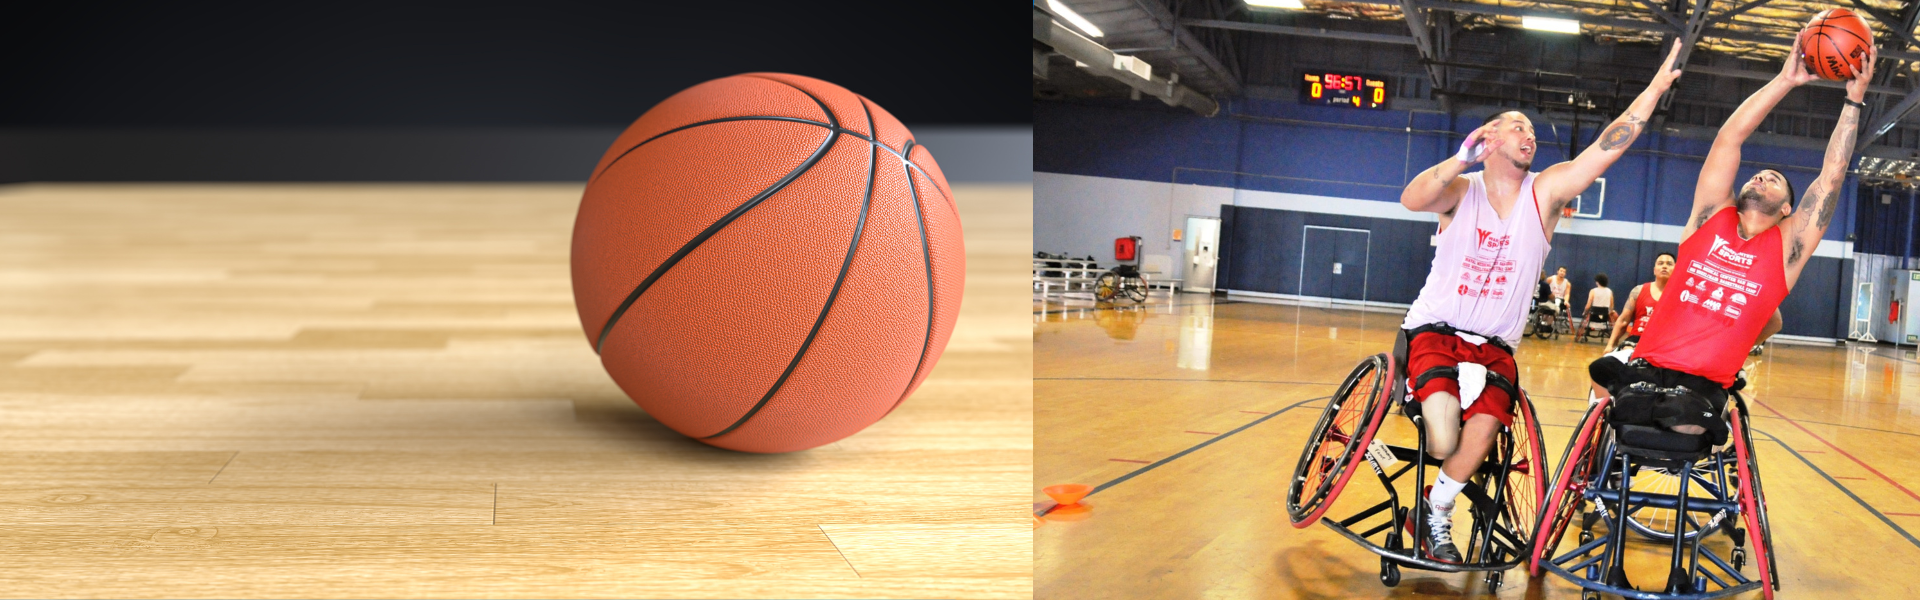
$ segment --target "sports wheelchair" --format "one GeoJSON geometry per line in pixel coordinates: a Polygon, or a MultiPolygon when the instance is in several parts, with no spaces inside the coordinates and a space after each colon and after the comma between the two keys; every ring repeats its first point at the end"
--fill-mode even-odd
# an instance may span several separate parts
{"type": "Polygon", "coordinates": [[[1148,295],[1148,286],[1141,276],[1138,265],[1123,265],[1116,266],[1099,276],[1095,285],[1095,299],[1100,302],[1111,302],[1122,295],[1136,303],[1144,302],[1148,295]]]}
{"type": "Polygon", "coordinates": [[[1526,327],[1521,336],[1532,335],[1542,339],[1557,339],[1559,335],[1572,332],[1571,320],[1553,303],[1549,302],[1536,302],[1533,309],[1528,318],[1526,327]]]}
{"type": "Polygon", "coordinates": [[[1581,323],[1576,329],[1575,342],[1582,343],[1597,339],[1603,342],[1611,336],[1613,321],[1613,314],[1610,308],[1594,307],[1584,315],[1581,323]]]}
{"type": "MultiPolygon", "coordinates": [[[[1425,420],[1405,371],[1409,331],[1399,332],[1393,352],[1364,358],[1333,394],[1301,455],[1287,493],[1287,508],[1294,527],[1307,528],[1317,521],[1381,557],[1380,581],[1391,588],[1400,582],[1400,568],[1446,572],[1483,571],[1490,591],[1500,588],[1504,571],[1524,563],[1532,544],[1538,502],[1546,493],[1546,462],[1534,408],[1524,391],[1496,373],[1488,372],[1488,386],[1508,391],[1515,407],[1514,425],[1500,430],[1482,466],[1468,480],[1461,497],[1473,524],[1466,536],[1455,536],[1456,543],[1464,542],[1459,565],[1430,559],[1422,548],[1428,532],[1425,490],[1430,470],[1438,472],[1439,462],[1428,456],[1425,420]],[[1322,519],[1364,459],[1383,486],[1385,499],[1346,517],[1322,519]],[[1388,425],[1388,413],[1402,412],[1411,424],[1388,425]],[[1400,482],[1410,470],[1414,475],[1410,482],[1400,482]]],[[[1459,377],[1456,368],[1444,367],[1421,374],[1421,382],[1430,377],[1459,377]]]]}
{"type": "MultiPolygon", "coordinates": [[[[1535,577],[1548,570],[1583,587],[1583,600],[1605,593],[1646,600],[1692,600],[1722,597],[1759,589],[1768,600],[1779,587],[1763,493],[1748,420],[1748,410],[1737,386],[1728,394],[1728,445],[1716,450],[1707,435],[1688,435],[1654,427],[1608,423],[1614,398],[1602,398],[1591,405],[1565,451],[1551,491],[1544,499],[1529,567],[1535,577]],[[1667,585],[1658,591],[1639,591],[1626,577],[1628,531],[1669,548],[1667,585]],[[1726,559],[1706,543],[1715,532],[1724,533],[1732,542],[1726,559]],[[1561,540],[1578,518],[1578,544],[1563,551],[1561,540]],[[1756,573],[1752,579],[1740,571],[1746,566],[1750,539],[1756,573]],[[1600,535],[1593,532],[1596,523],[1606,525],[1600,535]]],[[[1685,389],[1650,386],[1635,393],[1683,394],[1685,389]]]]}

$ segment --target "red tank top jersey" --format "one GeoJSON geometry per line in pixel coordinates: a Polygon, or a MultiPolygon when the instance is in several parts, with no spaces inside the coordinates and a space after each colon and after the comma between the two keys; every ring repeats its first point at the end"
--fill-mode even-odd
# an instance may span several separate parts
{"type": "Polygon", "coordinates": [[[1657,366],[1700,376],[1731,387],[1758,335],[1787,294],[1780,228],[1770,228],[1749,240],[1739,238],[1737,210],[1728,206],[1707,220],[1692,236],[1680,245],[1675,272],[1647,322],[1634,355],[1657,366]]]}
{"type": "Polygon", "coordinates": [[[1652,282],[1639,285],[1639,292],[1636,298],[1635,304],[1632,308],[1634,317],[1627,335],[1642,335],[1649,319],[1656,304],[1652,296],[1652,282]]]}

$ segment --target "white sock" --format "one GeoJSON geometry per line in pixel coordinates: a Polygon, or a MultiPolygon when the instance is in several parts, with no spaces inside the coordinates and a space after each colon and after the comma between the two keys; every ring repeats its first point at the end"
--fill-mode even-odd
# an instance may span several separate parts
{"type": "Polygon", "coordinates": [[[1443,470],[1438,476],[1431,489],[1428,499],[1435,512],[1449,512],[1453,509],[1455,499],[1464,487],[1465,483],[1454,481],[1443,470]]]}

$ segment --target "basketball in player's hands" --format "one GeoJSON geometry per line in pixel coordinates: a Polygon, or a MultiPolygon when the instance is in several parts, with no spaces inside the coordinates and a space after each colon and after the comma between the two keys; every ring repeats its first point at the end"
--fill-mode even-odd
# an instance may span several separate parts
{"type": "Polygon", "coordinates": [[[832,443],[869,427],[907,399],[938,362],[957,317],[963,283],[964,251],[958,214],[948,185],[930,153],[893,116],[866,98],[824,81],[790,74],[752,73],[704,82],[666,99],[645,113],[615,141],[591,174],[574,227],[571,261],[576,305],[586,335],[607,371],[626,394],[663,425],[709,445],[750,452],[788,452],[832,443]]]}
{"type": "Polygon", "coordinates": [[[1862,71],[1872,43],[1872,33],[1870,27],[1860,16],[1845,8],[1835,8],[1817,13],[1798,36],[1802,53],[1801,57],[1808,71],[1818,77],[1830,80],[1849,80],[1862,71]]]}

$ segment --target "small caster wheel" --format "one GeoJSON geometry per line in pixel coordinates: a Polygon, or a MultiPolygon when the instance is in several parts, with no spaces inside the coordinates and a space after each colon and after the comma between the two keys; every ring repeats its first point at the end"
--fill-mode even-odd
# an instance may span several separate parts
{"type": "Polygon", "coordinates": [[[1598,592],[1592,591],[1583,591],[1581,598],[1583,600],[1601,600],[1601,596],[1598,592]]]}
{"type": "Polygon", "coordinates": [[[1744,548],[1735,548],[1732,552],[1732,565],[1736,571],[1742,569],[1746,560],[1746,554],[1744,548]]]}
{"type": "Polygon", "coordinates": [[[1497,592],[1501,586],[1503,577],[1502,573],[1498,572],[1490,572],[1485,578],[1489,592],[1497,592]]]}
{"type": "Polygon", "coordinates": [[[1579,543],[1583,545],[1588,543],[1593,540],[1593,535],[1588,531],[1582,531],[1579,537],[1579,543]]]}
{"type": "Polygon", "coordinates": [[[1395,587],[1401,581],[1401,575],[1398,565],[1383,561],[1380,573],[1380,579],[1383,584],[1388,587],[1395,587]]]}

